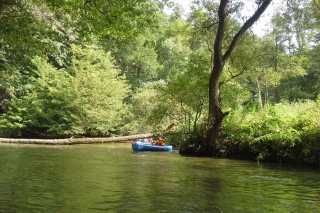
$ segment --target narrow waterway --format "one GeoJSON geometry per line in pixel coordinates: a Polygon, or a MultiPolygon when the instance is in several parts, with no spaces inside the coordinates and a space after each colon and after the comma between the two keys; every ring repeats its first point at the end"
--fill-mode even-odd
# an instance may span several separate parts
{"type": "Polygon", "coordinates": [[[16,145],[0,144],[0,212],[54,212],[65,213],[128,212],[186,212],[190,213],[217,212],[320,212],[320,173],[318,168],[311,168],[278,164],[222,159],[183,157],[175,151],[171,153],[161,152],[132,152],[131,144],[121,143],[100,144],[63,146],[16,145]]]}

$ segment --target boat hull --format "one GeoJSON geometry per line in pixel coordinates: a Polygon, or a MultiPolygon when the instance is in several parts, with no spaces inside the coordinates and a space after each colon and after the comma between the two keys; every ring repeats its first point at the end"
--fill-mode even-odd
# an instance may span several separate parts
{"type": "Polygon", "coordinates": [[[135,151],[164,151],[171,152],[172,150],[172,146],[164,146],[152,145],[152,144],[139,141],[136,141],[132,143],[132,149],[135,151]]]}

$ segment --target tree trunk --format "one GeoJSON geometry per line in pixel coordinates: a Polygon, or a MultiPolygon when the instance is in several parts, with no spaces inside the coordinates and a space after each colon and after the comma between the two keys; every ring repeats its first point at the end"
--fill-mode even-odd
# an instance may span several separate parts
{"type": "Polygon", "coordinates": [[[213,67],[211,71],[209,86],[209,110],[208,123],[205,134],[205,139],[206,143],[209,147],[208,154],[213,155],[217,154],[220,150],[219,136],[222,130],[222,122],[225,116],[229,115],[229,112],[222,112],[220,102],[220,82],[219,82],[221,74],[222,73],[226,62],[229,58],[243,34],[256,22],[271,2],[273,0],[264,0],[263,2],[254,14],[247,20],[234,37],[228,48],[224,54],[222,54],[223,46],[224,35],[228,17],[229,9],[228,11],[229,0],[220,0],[220,5],[218,11],[219,20],[219,24],[217,30],[214,45],[213,67]]]}
{"type": "Polygon", "coordinates": [[[217,30],[216,37],[214,45],[214,52],[213,63],[214,65],[212,69],[210,78],[209,87],[209,118],[207,131],[206,136],[206,142],[209,146],[208,154],[212,155],[218,152],[220,146],[219,141],[219,137],[222,127],[223,114],[220,105],[220,85],[219,80],[224,67],[224,62],[222,52],[222,44],[225,32],[225,28],[227,23],[227,17],[229,0],[221,0],[218,12],[219,20],[219,25],[217,30]]]}
{"type": "Polygon", "coordinates": [[[263,110],[263,105],[261,92],[260,85],[258,79],[256,80],[258,91],[258,96],[261,110],[262,108],[263,110]]]}
{"type": "Polygon", "coordinates": [[[212,154],[216,153],[220,146],[219,143],[219,136],[221,131],[222,125],[222,118],[223,120],[222,114],[223,114],[220,107],[220,93],[219,78],[216,74],[222,71],[223,69],[223,65],[222,67],[220,63],[220,66],[214,66],[214,67],[211,74],[209,85],[209,118],[206,136],[207,144],[209,145],[210,149],[208,154],[212,155],[212,154]]]}

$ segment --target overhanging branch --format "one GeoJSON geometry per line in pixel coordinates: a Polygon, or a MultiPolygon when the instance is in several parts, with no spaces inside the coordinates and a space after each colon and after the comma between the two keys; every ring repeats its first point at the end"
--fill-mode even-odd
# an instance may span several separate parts
{"type": "Polygon", "coordinates": [[[272,1],[273,0],[264,0],[260,7],[257,10],[244,24],[237,33],[234,37],[228,49],[224,55],[223,56],[223,62],[224,62],[230,57],[232,52],[235,48],[240,39],[245,32],[257,21],[267,8],[272,1]]]}

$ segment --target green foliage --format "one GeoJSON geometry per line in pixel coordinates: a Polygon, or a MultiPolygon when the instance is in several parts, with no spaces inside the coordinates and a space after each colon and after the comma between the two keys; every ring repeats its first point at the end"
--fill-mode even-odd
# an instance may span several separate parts
{"type": "Polygon", "coordinates": [[[37,0],[16,1],[14,0],[3,0],[0,5],[0,87],[12,96],[22,96],[26,92],[24,86],[31,80],[27,79],[32,76],[33,63],[30,61],[36,56],[48,59],[53,66],[59,68],[64,68],[70,65],[70,45],[85,42],[92,42],[93,39],[106,39],[111,38],[125,42],[127,38],[134,39],[147,27],[156,27],[160,4],[158,2],[146,0],[134,0],[129,2],[124,0],[102,1],[97,0],[89,1],[78,1],[74,0],[66,1],[55,0],[51,1],[37,0]]]}
{"type": "Polygon", "coordinates": [[[133,41],[129,44],[122,46],[120,50],[117,50],[117,54],[119,61],[119,63],[122,68],[122,70],[126,75],[130,84],[135,88],[138,87],[142,87],[144,83],[150,82],[154,80],[154,79],[158,79],[158,72],[162,67],[157,60],[157,53],[155,47],[155,41],[150,34],[146,33],[146,34],[138,37],[133,41]]]}
{"type": "MultiPolygon", "coordinates": [[[[9,102],[11,97],[20,97],[26,94],[27,90],[26,86],[34,76],[32,59],[36,57],[48,58],[55,67],[63,67],[68,63],[69,57],[69,44],[79,42],[79,28],[76,28],[76,23],[70,13],[64,13],[63,9],[49,7],[46,1],[39,0],[35,1],[15,1],[7,0],[1,3],[1,8],[3,12],[0,23],[0,88],[5,91],[9,98],[4,101],[9,102]]],[[[6,104],[2,104],[3,108],[7,109],[6,104]]],[[[53,1],[56,3],[59,5],[59,1],[53,1]]]]}
{"type": "Polygon", "coordinates": [[[234,81],[230,81],[222,87],[221,92],[221,98],[223,106],[223,109],[228,110],[232,109],[234,110],[241,106],[244,102],[248,102],[246,101],[250,99],[251,95],[252,96],[249,90],[245,86],[245,85],[238,83],[240,82],[234,81]]]}
{"type": "Polygon", "coordinates": [[[179,131],[183,133],[189,133],[197,131],[197,124],[206,117],[208,94],[208,84],[210,65],[206,52],[202,51],[194,52],[186,67],[186,71],[180,73],[167,84],[165,84],[158,88],[159,92],[158,105],[154,110],[151,117],[153,123],[167,123],[175,122],[180,129],[179,131]]]}
{"type": "Polygon", "coordinates": [[[112,130],[120,124],[122,114],[127,110],[123,103],[123,99],[128,93],[128,88],[125,79],[119,75],[119,71],[114,66],[110,55],[93,46],[88,46],[82,49],[76,46],[72,46],[72,63],[70,67],[58,70],[40,58],[36,58],[32,61],[37,68],[36,75],[28,86],[29,91],[28,94],[20,99],[15,99],[12,104],[10,111],[2,116],[1,123],[1,131],[3,135],[14,137],[22,136],[61,137],[75,135],[107,135],[109,130],[112,130]]]}
{"type": "Polygon", "coordinates": [[[186,69],[186,65],[188,62],[188,56],[190,51],[188,45],[187,36],[182,32],[187,32],[189,28],[188,23],[185,21],[177,20],[167,24],[165,15],[159,16],[158,24],[162,26],[159,28],[149,28],[134,38],[126,41],[115,39],[102,40],[106,49],[110,49],[117,62],[117,64],[123,73],[126,74],[128,80],[133,90],[138,90],[161,79],[166,82],[173,78],[180,72],[186,69]]]}
{"type": "Polygon", "coordinates": [[[88,29],[94,34],[99,35],[99,37],[107,36],[123,40],[135,38],[139,34],[144,31],[145,28],[153,27],[157,25],[158,13],[160,9],[159,7],[159,3],[155,1],[145,0],[134,0],[130,1],[124,0],[111,0],[107,1],[95,0],[91,0],[89,1],[75,1],[78,7],[76,8],[80,10],[81,18],[80,24],[84,25],[88,25],[88,29]],[[82,9],[84,5],[85,10],[82,9]]]}
{"type": "Polygon", "coordinates": [[[320,114],[319,107],[319,101],[315,102],[311,101],[301,101],[290,104],[286,103],[282,103],[274,105],[266,105],[263,110],[253,111],[246,111],[246,109],[239,110],[230,114],[224,125],[223,138],[225,148],[231,156],[232,152],[245,156],[254,156],[259,160],[269,160],[283,162],[305,162],[314,164],[318,163],[317,158],[319,157],[317,152],[320,148],[319,139],[320,130],[319,125],[320,114]]]}
{"type": "Polygon", "coordinates": [[[315,48],[310,45],[316,40],[315,36],[317,31],[317,24],[316,20],[317,14],[315,10],[315,6],[313,1],[305,0],[300,1],[294,0],[287,3],[286,7],[282,10],[280,10],[272,17],[272,32],[267,36],[274,41],[266,45],[266,47],[272,44],[273,48],[267,48],[272,51],[267,58],[268,64],[273,66],[267,69],[268,73],[273,73],[273,76],[277,76],[278,81],[273,81],[274,78],[265,78],[265,82],[272,86],[264,85],[263,86],[268,89],[269,100],[276,103],[284,99],[291,101],[299,99],[316,99],[318,92],[310,88],[319,87],[317,79],[317,61],[318,55],[315,48]]]}
{"type": "MultiPolygon", "coordinates": [[[[60,1],[28,0],[24,1],[4,0],[0,6],[4,12],[0,14],[0,110],[2,114],[0,124],[0,135],[10,137],[62,137],[76,135],[102,136],[115,132],[122,134],[130,134],[150,132],[164,132],[170,123],[175,122],[175,126],[170,131],[177,134],[168,134],[168,143],[175,144],[189,138],[192,133],[203,130],[208,108],[208,89],[209,75],[213,65],[211,59],[218,18],[217,14],[218,4],[211,1],[195,1],[187,20],[181,18],[182,11],[176,7],[173,15],[169,16],[159,10],[166,1],[135,0],[131,1],[121,0],[60,1]],[[91,44],[82,49],[72,44],[91,44]],[[111,52],[106,54],[99,47],[111,52]]],[[[272,32],[263,38],[257,37],[251,32],[244,34],[229,60],[219,81],[221,92],[221,108],[232,112],[226,119],[222,136],[227,153],[239,156],[246,156],[263,160],[302,162],[315,162],[319,145],[319,102],[298,101],[304,99],[316,100],[320,90],[319,69],[319,5],[318,1],[300,1],[294,0],[287,3],[291,6],[277,13],[273,18],[272,32]]],[[[234,15],[228,21],[222,46],[223,53],[243,21],[236,16],[242,5],[238,0],[231,3],[229,12],[234,15]]],[[[202,147],[200,138],[192,138],[197,144],[189,144],[195,150],[202,151],[208,147],[202,147]]]]}
{"type": "Polygon", "coordinates": [[[184,40],[181,36],[178,36],[174,37],[170,37],[165,39],[158,48],[158,59],[161,64],[164,68],[159,71],[158,78],[162,79],[166,81],[170,81],[170,79],[173,79],[183,71],[185,71],[188,63],[190,51],[189,47],[184,44],[184,40]]]}
{"type": "Polygon", "coordinates": [[[128,135],[144,133],[151,133],[160,130],[156,129],[160,125],[152,125],[149,119],[151,113],[158,103],[157,100],[157,91],[151,87],[142,88],[138,91],[133,94],[130,99],[130,103],[128,106],[128,113],[124,116],[123,120],[124,126],[121,127],[120,133],[128,135]]]}

